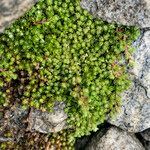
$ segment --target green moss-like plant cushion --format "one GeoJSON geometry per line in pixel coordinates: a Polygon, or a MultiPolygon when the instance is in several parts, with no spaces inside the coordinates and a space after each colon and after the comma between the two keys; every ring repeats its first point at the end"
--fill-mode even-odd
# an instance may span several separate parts
{"type": "Polygon", "coordinates": [[[88,12],[80,7],[80,0],[40,0],[40,2],[35,6],[24,16],[13,24],[4,34],[0,35],[0,107],[8,107],[13,103],[20,103],[24,108],[33,107],[43,110],[52,111],[53,106],[56,101],[63,101],[66,105],[66,112],[68,115],[68,124],[70,128],[74,130],[72,137],[78,137],[89,134],[92,131],[97,129],[97,125],[103,123],[107,115],[111,116],[116,113],[121,104],[120,97],[121,93],[128,88],[129,84],[128,74],[126,73],[127,65],[124,63],[130,61],[130,56],[133,49],[131,46],[133,41],[139,34],[139,30],[134,27],[117,26],[92,17],[88,12]]]}

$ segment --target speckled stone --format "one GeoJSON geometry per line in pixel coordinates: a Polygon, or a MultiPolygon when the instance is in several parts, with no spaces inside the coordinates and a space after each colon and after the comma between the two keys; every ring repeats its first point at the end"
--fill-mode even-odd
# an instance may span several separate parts
{"type": "Polygon", "coordinates": [[[91,12],[93,15],[98,17],[108,22],[116,22],[117,24],[130,25],[130,26],[135,25],[143,28],[148,27],[150,27],[150,1],[148,0],[82,0],[81,2],[81,6],[91,12]]]}
{"type": "Polygon", "coordinates": [[[28,129],[26,130],[33,131],[37,131],[41,133],[46,133],[57,132],[62,130],[66,128],[66,122],[67,116],[64,111],[65,106],[64,103],[56,103],[53,109],[55,110],[51,113],[47,112],[43,112],[39,110],[33,109],[32,108],[29,114],[28,123],[28,129]]]}
{"type": "Polygon", "coordinates": [[[132,74],[132,84],[131,88],[123,93],[122,98],[123,103],[122,106],[121,112],[117,114],[116,118],[114,119],[109,120],[110,123],[121,128],[130,132],[141,132],[149,128],[150,128],[150,31],[145,31],[141,38],[137,41],[135,43],[136,47],[137,45],[137,49],[135,52],[133,56],[135,63],[134,68],[128,71],[132,74]]]}
{"type": "Polygon", "coordinates": [[[0,0],[0,33],[4,31],[5,28],[9,26],[12,22],[21,16],[35,4],[38,0],[0,0]]]}
{"type": "Polygon", "coordinates": [[[10,108],[5,110],[4,113],[3,118],[0,119],[0,130],[1,128],[0,142],[13,141],[15,140],[16,141],[22,137],[26,130],[27,124],[26,120],[28,116],[29,109],[24,110],[24,108],[23,110],[20,106],[16,105],[11,106],[10,108]],[[4,129],[9,129],[12,134],[13,132],[14,137],[9,138],[4,136],[2,133],[6,130],[4,129]]]}
{"type": "Polygon", "coordinates": [[[134,135],[122,130],[115,127],[112,127],[102,136],[101,132],[96,135],[98,136],[93,137],[89,143],[86,147],[85,150],[145,150],[145,149],[140,142],[134,135]]]}

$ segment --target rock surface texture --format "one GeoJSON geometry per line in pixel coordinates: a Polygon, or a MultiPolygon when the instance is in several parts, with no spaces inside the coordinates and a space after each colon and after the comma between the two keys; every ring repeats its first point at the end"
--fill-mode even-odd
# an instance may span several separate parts
{"type": "Polygon", "coordinates": [[[60,131],[65,128],[66,128],[66,122],[67,116],[64,112],[64,107],[66,106],[62,103],[59,103],[54,106],[54,111],[51,113],[46,112],[42,112],[38,110],[34,109],[31,110],[29,115],[28,122],[29,123],[28,128],[29,131],[37,131],[41,133],[45,133],[56,132],[60,131]]]}
{"type": "Polygon", "coordinates": [[[148,0],[82,0],[81,5],[84,9],[86,9],[91,12],[94,16],[98,17],[108,22],[114,22],[125,25],[131,25],[129,26],[136,25],[143,28],[148,27],[150,27],[150,1],[148,0]]]}
{"type": "Polygon", "coordinates": [[[106,134],[102,136],[101,132],[91,139],[91,141],[87,146],[85,149],[86,150],[145,150],[145,149],[139,141],[135,136],[115,127],[111,127],[106,133],[106,134]]]}
{"type": "Polygon", "coordinates": [[[0,131],[1,133],[5,131],[6,129],[10,129],[11,132],[15,135],[15,139],[8,138],[2,137],[0,135],[0,142],[3,141],[12,141],[17,139],[18,140],[22,137],[24,137],[25,133],[29,131],[30,132],[35,132],[46,133],[57,132],[67,128],[66,124],[66,120],[67,116],[64,111],[64,109],[65,105],[62,103],[56,103],[53,109],[55,110],[52,113],[44,112],[34,109],[33,108],[24,110],[19,106],[14,105],[4,113],[3,118],[0,119],[0,131]]]}
{"type": "Polygon", "coordinates": [[[39,0],[0,0],[0,33],[3,32],[4,29],[9,26],[9,24],[13,22],[15,20],[21,16],[37,2],[39,0]]]}
{"type": "Polygon", "coordinates": [[[133,77],[132,87],[122,95],[123,103],[121,112],[117,115],[116,119],[110,121],[110,123],[121,128],[126,130],[130,132],[141,132],[146,129],[150,128],[150,31],[145,31],[142,36],[137,42],[136,40],[136,44],[138,47],[134,54],[135,65],[133,69],[129,71],[132,73],[133,77]]]}
{"type": "Polygon", "coordinates": [[[4,117],[0,119],[0,130],[1,128],[0,133],[1,134],[0,137],[0,142],[11,141],[17,140],[21,138],[19,137],[23,137],[23,133],[24,134],[27,127],[27,121],[26,121],[28,117],[29,110],[27,109],[28,110],[23,110],[21,107],[17,106],[14,105],[4,112],[3,116],[4,117]],[[2,136],[1,138],[1,135],[8,129],[10,129],[11,133],[13,133],[13,134],[15,138],[7,138],[2,136]]]}

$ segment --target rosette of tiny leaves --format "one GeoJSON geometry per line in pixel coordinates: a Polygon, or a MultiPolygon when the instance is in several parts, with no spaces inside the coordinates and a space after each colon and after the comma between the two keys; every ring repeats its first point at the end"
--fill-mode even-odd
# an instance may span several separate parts
{"type": "Polygon", "coordinates": [[[40,2],[36,5],[24,16],[17,21],[0,36],[0,101],[1,107],[8,106],[14,102],[20,103],[25,108],[30,107],[34,107],[43,111],[51,111],[56,101],[62,101],[67,105],[65,110],[68,115],[68,126],[74,130],[69,139],[85,135],[89,135],[90,131],[97,130],[97,125],[104,122],[106,116],[110,115],[113,116],[117,111],[121,103],[120,96],[121,92],[127,89],[129,85],[128,75],[126,71],[127,65],[123,62],[130,62],[131,57],[130,57],[133,50],[131,47],[133,42],[139,34],[139,30],[134,27],[117,26],[116,24],[110,24],[92,17],[88,12],[80,7],[80,0],[60,0],[56,1],[50,0],[40,0],[40,2]]]}

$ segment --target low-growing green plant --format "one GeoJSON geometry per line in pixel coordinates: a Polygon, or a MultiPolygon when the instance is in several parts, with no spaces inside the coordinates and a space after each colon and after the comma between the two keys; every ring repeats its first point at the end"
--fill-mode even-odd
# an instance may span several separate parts
{"type": "MultiPolygon", "coordinates": [[[[73,132],[68,130],[64,130],[57,133],[52,133],[48,135],[47,134],[37,133],[26,132],[22,138],[22,139],[17,142],[18,141],[12,141],[0,143],[0,149],[3,150],[20,150],[24,149],[35,150],[35,149],[42,150],[49,150],[53,149],[58,150],[73,150],[74,148],[74,142],[70,142],[69,139],[70,133],[72,133],[73,132]]],[[[11,137],[11,134],[9,133],[5,133],[5,137],[7,138],[11,137]]]]}
{"type": "Polygon", "coordinates": [[[1,107],[8,107],[13,103],[19,103],[25,108],[32,107],[46,111],[52,111],[53,106],[56,101],[62,101],[67,105],[65,110],[68,115],[68,126],[74,130],[70,137],[70,141],[75,137],[79,137],[84,135],[88,135],[90,131],[97,130],[97,125],[103,123],[107,116],[111,116],[116,113],[119,108],[121,103],[120,96],[121,93],[128,88],[130,82],[126,70],[128,66],[125,62],[130,62],[130,56],[133,50],[132,45],[133,40],[135,40],[139,34],[139,30],[134,27],[119,26],[115,24],[111,24],[95,18],[80,7],[80,0],[59,0],[55,1],[51,0],[40,0],[40,2],[36,5],[24,16],[17,21],[0,36],[0,101],[1,107]]]}

